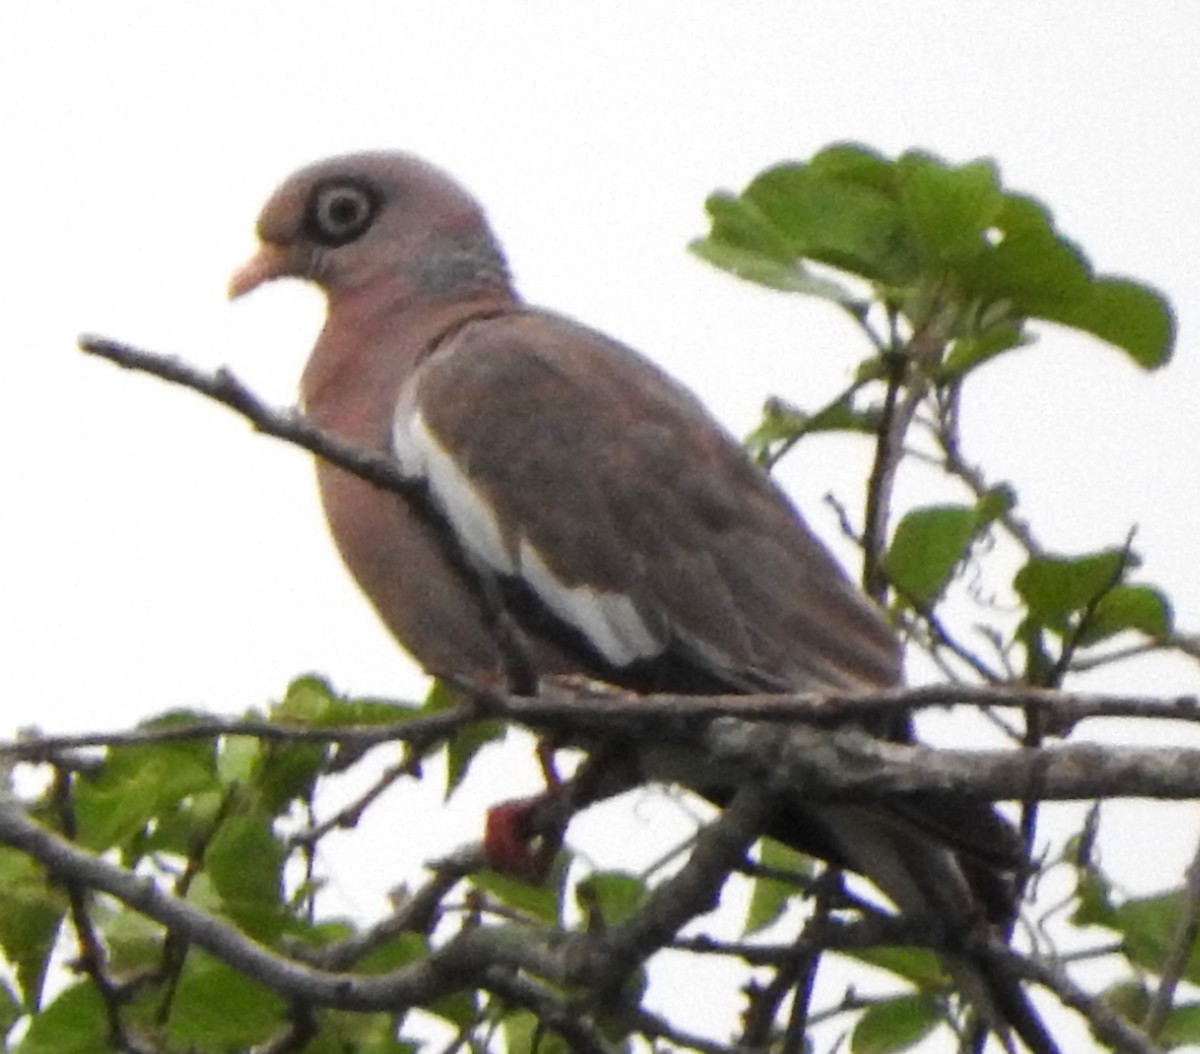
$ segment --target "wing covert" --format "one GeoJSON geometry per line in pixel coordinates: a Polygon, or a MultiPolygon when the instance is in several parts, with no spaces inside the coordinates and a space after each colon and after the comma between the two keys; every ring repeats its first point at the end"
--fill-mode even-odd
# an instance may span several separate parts
{"type": "Polygon", "coordinates": [[[729,674],[730,682],[804,688],[893,684],[898,677],[897,647],[883,619],[860,595],[775,485],[754,465],[689,392],[635,352],[577,324],[540,312],[522,311],[469,323],[440,345],[419,368],[400,402],[392,442],[407,472],[427,479],[435,500],[472,557],[497,574],[518,579],[616,668],[671,657],[729,674]]]}

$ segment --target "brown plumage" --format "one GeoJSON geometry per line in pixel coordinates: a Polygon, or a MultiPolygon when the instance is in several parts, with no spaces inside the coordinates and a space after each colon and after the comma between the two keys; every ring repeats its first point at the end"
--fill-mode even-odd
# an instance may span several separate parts
{"type": "MultiPolygon", "coordinates": [[[[302,169],[274,194],[259,217],[260,252],[233,278],[233,295],[283,275],[311,279],[328,297],[328,318],[302,378],[304,408],[316,424],[350,442],[395,456],[408,476],[426,481],[430,502],[416,507],[324,462],[317,477],[332,532],[348,567],[397,639],[429,672],[495,680],[514,669],[514,637],[529,674],[583,673],[632,689],[695,693],[773,689],[869,689],[900,683],[900,648],[882,616],[853,586],[773,482],[758,469],[693,396],[646,359],[604,335],[519,301],[500,250],[477,204],[443,173],[408,155],[379,153],[336,158],[302,169]],[[517,633],[497,633],[497,604],[517,633]]],[[[790,806],[771,833],[872,878],[903,910],[961,936],[989,920],[1003,929],[1013,911],[1011,872],[1021,866],[1021,846],[1009,826],[988,806],[935,798],[916,806],[790,806]]],[[[991,1000],[1039,1054],[1054,1050],[1016,986],[988,977],[991,1000]]],[[[699,760],[690,786],[719,802],[731,793],[699,760]]]]}

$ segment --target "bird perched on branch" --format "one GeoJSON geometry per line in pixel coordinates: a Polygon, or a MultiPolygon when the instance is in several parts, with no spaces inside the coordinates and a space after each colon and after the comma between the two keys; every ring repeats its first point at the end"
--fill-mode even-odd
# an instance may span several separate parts
{"type": "MultiPolygon", "coordinates": [[[[330,528],[345,562],[396,639],[432,674],[455,675],[531,691],[545,674],[581,674],[632,690],[692,694],[767,691],[869,690],[896,686],[901,678],[899,647],[886,621],[852,584],[782,493],[688,391],[635,351],[581,324],[523,303],[514,290],[506,260],[477,203],[443,172],[409,155],[364,152],[320,162],[293,174],[271,197],[258,219],[259,251],[232,279],[231,296],[287,275],[309,280],[325,291],[329,314],[301,380],[304,406],[313,423],[346,441],[393,456],[407,477],[424,484],[425,501],[407,500],[322,461],[316,469],[330,528]]],[[[988,805],[932,798],[888,804],[784,803],[771,834],[873,880],[904,912],[962,941],[982,927],[1004,932],[1014,913],[1012,874],[1023,865],[1020,842],[988,805]]],[[[1011,1025],[1038,1054],[1055,1050],[1015,980],[974,963],[975,996],[991,1026],[1011,1025]]],[[[714,800],[728,800],[733,791],[698,760],[690,786],[714,800]]]]}

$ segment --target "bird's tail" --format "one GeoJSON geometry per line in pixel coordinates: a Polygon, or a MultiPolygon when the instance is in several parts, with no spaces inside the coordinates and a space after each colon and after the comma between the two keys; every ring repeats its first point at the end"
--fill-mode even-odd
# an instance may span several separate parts
{"type": "Polygon", "coordinates": [[[962,994],[976,1015],[980,1033],[990,1032],[996,1034],[1009,1052],[1014,1051],[1012,1035],[1016,1035],[1030,1054],[1061,1054],[1058,1044],[1050,1034],[1019,980],[1004,964],[1000,957],[982,950],[984,954],[954,953],[946,956],[946,964],[962,994]]]}
{"type": "MultiPolygon", "coordinates": [[[[1014,1033],[1032,1054],[1060,1054],[1058,1047],[1029,1000],[1019,977],[1009,968],[1000,946],[1008,940],[1006,930],[1015,913],[1016,886],[982,860],[961,855],[942,838],[944,824],[919,822],[904,811],[857,805],[824,805],[787,811],[785,840],[868,877],[910,918],[937,931],[946,949],[945,963],[965,1000],[974,1011],[982,1029],[996,1034],[1011,1052],[1014,1033]]],[[[942,811],[933,807],[931,821],[943,820],[942,811]]],[[[770,832],[777,837],[785,832],[783,824],[770,832]]]]}

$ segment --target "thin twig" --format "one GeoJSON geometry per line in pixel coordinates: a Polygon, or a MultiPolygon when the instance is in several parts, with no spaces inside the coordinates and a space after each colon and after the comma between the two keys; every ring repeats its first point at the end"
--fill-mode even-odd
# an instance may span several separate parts
{"type": "Polygon", "coordinates": [[[318,429],[297,412],[273,408],[264,402],[226,367],[209,374],[176,358],[139,349],[128,344],[93,335],[79,337],[79,349],[125,368],[147,373],[166,381],[198,392],[232,409],[250,421],[258,431],[304,448],[324,459],[370,482],[419,502],[428,500],[424,484],[403,475],[395,459],[386,455],[364,450],[318,429]]]}
{"type": "Polygon", "coordinates": [[[348,804],[326,819],[293,834],[288,838],[286,847],[289,851],[298,848],[311,848],[332,830],[354,828],[365,810],[402,778],[413,773],[413,763],[407,759],[388,767],[368,789],[348,804]]]}
{"type": "Polygon", "coordinates": [[[910,398],[900,399],[908,370],[908,358],[897,350],[890,355],[888,384],[882,409],[874,462],[868,479],[863,537],[863,566],[862,583],[864,592],[881,606],[886,606],[887,581],[883,571],[883,558],[886,550],[891,497],[902,450],[904,436],[916,405],[910,398]]]}
{"type": "Polygon", "coordinates": [[[1200,843],[1185,873],[1185,883],[1181,893],[1181,905],[1174,935],[1161,969],[1159,984],[1154,992],[1143,1020],[1143,1027],[1148,1035],[1155,1039],[1159,1037],[1174,1003],[1176,990],[1192,957],[1200,931],[1200,843]]]}
{"type": "MultiPolygon", "coordinates": [[[[126,1029],[122,1012],[124,1000],[123,993],[109,975],[106,950],[92,919],[91,891],[87,884],[69,873],[56,876],[65,888],[70,908],[70,923],[74,930],[79,951],[74,967],[88,978],[102,1003],[108,1029],[108,1039],[115,1050],[128,1054],[151,1054],[150,1050],[139,1043],[126,1029]]],[[[59,823],[66,837],[74,841],[77,833],[70,774],[58,770],[53,787],[53,800],[59,823]]]]}
{"type": "MultiPolygon", "coordinates": [[[[17,741],[0,742],[0,756],[31,763],[48,762],[58,763],[58,755],[63,752],[102,747],[138,746],[231,736],[245,736],[269,742],[339,743],[350,747],[363,748],[387,742],[403,742],[423,745],[446,737],[481,717],[476,708],[464,705],[435,713],[382,724],[319,727],[279,723],[265,720],[207,718],[173,725],[127,731],[82,733],[69,735],[47,735],[34,731],[23,732],[17,741]]],[[[397,699],[395,706],[401,711],[414,709],[411,703],[397,699]]]]}
{"type": "Polygon", "coordinates": [[[633,1015],[633,1030],[649,1039],[666,1041],[674,1046],[696,1051],[700,1054],[737,1054],[738,1048],[716,1042],[686,1031],[658,1015],[645,1010],[640,1010],[633,1015]]]}
{"type": "Polygon", "coordinates": [[[1131,1024],[1101,996],[1093,996],[1078,985],[1061,969],[1046,962],[1026,958],[1009,949],[992,946],[987,953],[1002,960],[1006,967],[1019,976],[1037,983],[1053,992],[1062,1003],[1083,1015],[1095,1036],[1110,1050],[1120,1054],[1163,1054],[1146,1034],[1131,1024]]]}

